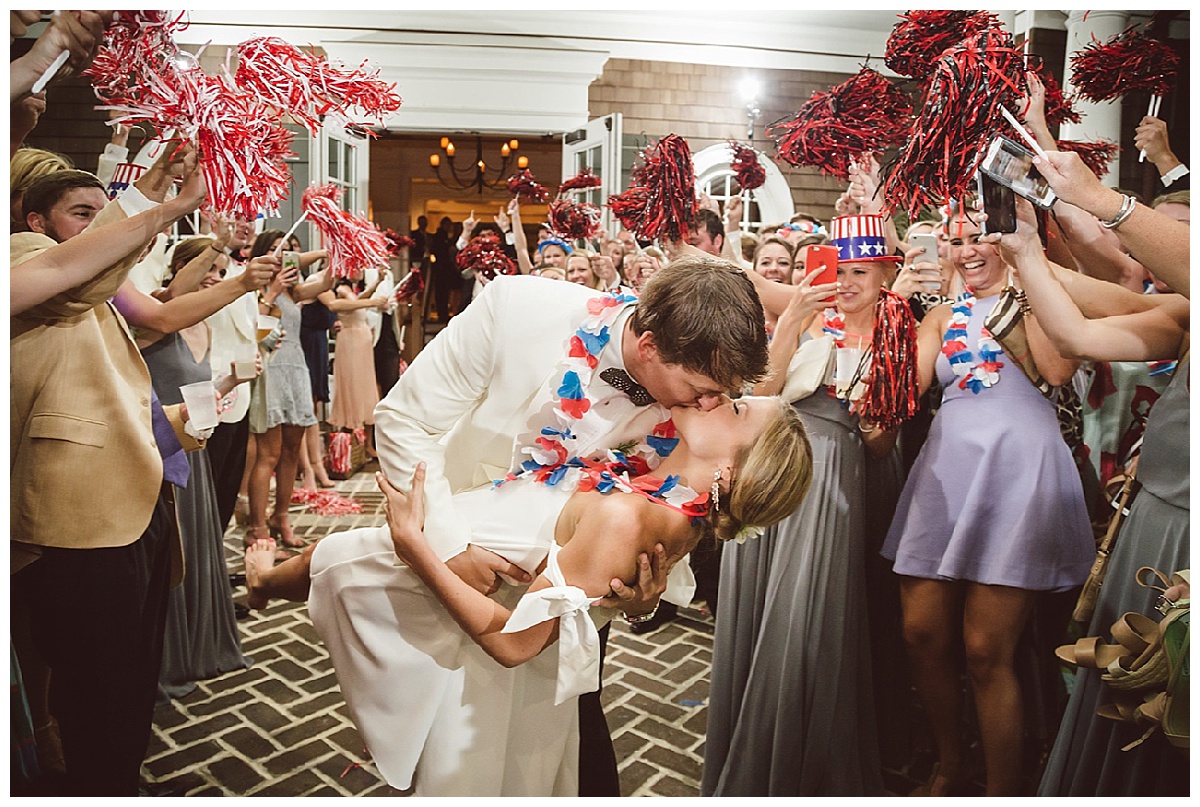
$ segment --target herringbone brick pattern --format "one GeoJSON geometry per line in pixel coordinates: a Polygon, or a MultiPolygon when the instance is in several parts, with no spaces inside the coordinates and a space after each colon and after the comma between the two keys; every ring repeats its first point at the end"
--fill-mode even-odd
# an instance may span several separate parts
{"type": "MultiPolygon", "coordinates": [[[[244,653],[252,659],[251,667],[202,683],[190,695],[157,708],[152,743],[143,769],[148,791],[163,795],[216,796],[316,796],[397,795],[376,772],[349,717],[328,657],[301,603],[276,602],[269,608],[240,621],[244,653]]],[[[678,619],[643,638],[631,634],[623,623],[614,623],[605,664],[604,703],[619,762],[623,795],[698,796],[711,651],[712,621],[695,610],[682,610],[678,619]]],[[[362,503],[362,515],[325,518],[295,510],[291,519],[297,533],[312,541],[332,532],[383,523],[382,496],[375,487],[372,463],[349,480],[338,483],[338,492],[362,503]]],[[[242,571],[242,528],[234,527],[225,535],[230,572],[242,571]]],[[[237,588],[234,599],[244,603],[245,589],[237,588]]]]}

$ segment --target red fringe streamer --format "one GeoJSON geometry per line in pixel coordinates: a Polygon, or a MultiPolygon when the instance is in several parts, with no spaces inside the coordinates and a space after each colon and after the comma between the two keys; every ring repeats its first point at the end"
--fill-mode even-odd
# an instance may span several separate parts
{"type": "Polygon", "coordinates": [[[389,245],[383,233],[376,225],[341,208],[340,203],[343,191],[333,184],[311,186],[303,191],[302,208],[307,220],[315,224],[322,235],[323,245],[329,255],[330,272],[335,276],[347,278],[355,276],[367,268],[386,263],[389,255],[389,245]]]}
{"type": "Polygon", "coordinates": [[[383,229],[383,234],[389,246],[389,254],[394,255],[398,255],[403,249],[412,247],[416,245],[415,240],[409,236],[403,235],[391,228],[383,229]]]}
{"type": "Polygon", "coordinates": [[[577,202],[568,198],[560,198],[550,203],[548,211],[548,222],[555,233],[566,240],[590,239],[598,236],[601,230],[601,209],[595,205],[585,202],[577,202]]]}
{"type": "Polygon", "coordinates": [[[394,86],[378,78],[379,70],[369,71],[365,60],[357,69],[349,70],[332,65],[325,58],[304,52],[278,37],[259,37],[242,42],[237,48],[238,64],[235,79],[239,85],[258,94],[267,103],[285,112],[315,135],[320,130],[322,117],[333,112],[352,123],[351,108],[360,110],[376,124],[382,124],[386,117],[400,108],[402,101],[394,86]]]}
{"type": "Polygon", "coordinates": [[[843,180],[848,180],[850,164],[863,156],[900,143],[907,137],[911,123],[912,107],[907,96],[878,72],[865,67],[855,76],[823,93],[815,93],[799,110],[791,121],[768,127],[767,135],[776,138],[777,156],[791,165],[816,167],[843,180]]]}
{"type": "Polygon", "coordinates": [[[1121,150],[1118,144],[1108,141],[1083,141],[1057,140],[1057,146],[1060,151],[1069,151],[1077,153],[1088,168],[1099,177],[1103,177],[1107,172],[1110,165],[1121,150]]]}
{"type": "Polygon", "coordinates": [[[1024,56],[1014,47],[1010,34],[1000,28],[991,28],[974,35],[940,57],[931,78],[926,100],[908,141],[902,145],[898,156],[886,167],[882,187],[887,211],[902,209],[915,220],[922,207],[938,207],[947,200],[961,198],[968,189],[989,142],[1006,124],[999,109],[1004,105],[1015,109],[1026,93],[1024,56]]]}
{"type": "MultiPolygon", "coordinates": [[[[293,488],[292,503],[297,504],[305,504],[311,512],[323,516],[335,516],[357,514],[362,514],[362,507],[360,503],[351,498],[343,496],[331,490],[308,490],[301,488],[293,488]]],[[[349,463],[348,458],[345,463],[346,470],[331,469],[338,473],[349,473],[349,463]]],[[[346,434],[347,439],[352,435],[346,434]]]]}
{"type": "Polygon", "coordinates": [[[730,166],[740,187],[744,191],[750,191],[760,187],[766,182],[766,171],[758,160],[758,152],[750,146],[733,141],[728,141],[734,156],[730,166]]]}
{"type": "Polygon", "coordinates": [[[560,194],[575,190],[581,190],[600,187],[602,183],[601,177],[595,174],[590,166],[585,166],[577,175],[565,181],[560,185],[559,190],[560,194]]]}
{"type": "Polygon", "coordinates": [[[1072,71],[1071,82],[1080,96],[1097,103],[1112,100],[1131,92],[1146,91],[1153,95],[1164,95],[1172,89],[1176,81],[1180,57],[1169,46],[1130,27],[1102,45],[1095,40],[1083,49],[1071,55],[1072,71]]]}
{"type": "Polygon", "coordinates": [[[394,296],[397,303],[405,303],[412,299],[424,289],[425,283],[422,269],[418,266],[414,266],[410,268],[410,273],[406,279],[396,289],[394,296]]]}
{"type": "Polygon", "coordinates": [[[957,45],[965,39],[982,31],[1000,25],[999,19],[993,14],[981,11],[912,10],[900,16],[901,21],[896,23],[886,45],[884,60],[885,65],[898,74],[923,81],[932,73],[940,56],[948,49],[957,45]]]}
{"type": "Polygon", "coordinates": [[[493,280],[498,274],[513,275],[519,273],[516,264],[504,251],[495,232],[487,229],[482,235],[472,238],[466,247],[457,254],[456,263],[460,270],[470,269],[479,271],[486,280],[493,280]]]}
{"type": "Polygon", "coordinates": [[[872,364],[864,395],[857,404],[856,411],[863,419],[884,429],[894,430],[916,413],[920,396],[917,369],[917,330],[915,318],[907,301],[890,290],[882,289],[876,306],[872,345],[872,364]]]}
{"type": "Polygon", "coordinates": [[[1049,126],[1059,125],[1065,122],[1076,123],[1081,123],[1081,115],[1074,109],[1070,100],[1065,97],[1057,80],[1048,68],[1043,64],[1037,69],[1036,73],[1043,83],[1045,88],[1044,116],[1049,126]]]}
{"type": "Polygon", "coordinates": [[[508,192],[522,201],[531,204],[541,204],[546,202],[550,196],[547,189],[536,181],[535,177],[529,169],[522,169],[508,179],[507,186],[508,192]]]}
{"type": "Polygon", "coordinates": [[[633,169],[629,190],[609,197],[608,206],[623,225],[642,240],[652,240],[661,237],[674,241],[685,239],[688,231],[694,224],[698,203],[695,191],[695,175],[689,147],[685,139],[675,134],[670,134],[643,150],[640,164],[633,169]]]}

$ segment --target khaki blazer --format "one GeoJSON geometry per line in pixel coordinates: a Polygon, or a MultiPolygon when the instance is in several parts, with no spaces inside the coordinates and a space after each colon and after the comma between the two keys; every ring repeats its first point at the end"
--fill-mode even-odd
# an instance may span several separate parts
{"type": "MultiPolygon", "coordinates": [[[[162,461],[153,436],[151,420],[151,383],[149,373],[124,320],[109,300],[117,292],[140,253],[134,252],[96,277],[10,320],[11,389],[10,446],[12,573],[37,557],[41,546],[85,549],[124,546],[137,541],[148,525],[162,484],[162,461]]],[[[56,244],[51,238],[34,232],[10,236],[10,265],[15,266],[56,244]]],[[[194,450],[202,446],[184,433],[178,405],[164,408],[185,450],[194,450]]],[[[125,219],[120,203],[110,203],[97,217],[92,227],[125,219]]],[[[182,558],[177,535],[173,542],[173,583],[182,576],[182,558]]]]}

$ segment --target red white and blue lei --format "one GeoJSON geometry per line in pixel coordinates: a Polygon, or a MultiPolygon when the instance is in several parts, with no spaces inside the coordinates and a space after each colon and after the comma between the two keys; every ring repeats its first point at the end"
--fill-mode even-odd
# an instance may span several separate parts
{"type": "Polygon", "coordinates": [[[661,459],[669,455],[679,442],[673,422],[668,418],[657,424],[643,442],[606,450],[604,459],[586,459],[575,456],[574,445],[576,435],[573,429],[592,409],[592,401],[585,393],[603,348],[611,341],[611,328],[625,304],[638,300],[634,295],[613,292],[587,301],[588,316],[568,341],[566,358],[562,363],[561,375],[556,376],[552,422],[542,427],[533,444],[524,446],[520,453],[528,457],[503,478],[495,481],[494,487],[521,478],[569,490],[597,490],[602,493],[618,490],[641,494],[693,517],[703,516],[708,510],[708,493],[699,494],[680,483],[678,475],[660,479],[648,475],[661,459]]]}
{"type": "Polygon", "coordinates": [[[959,389],[967,389],[978,395],[983,389],[993,387],[1000,379],[1000,370],[1005,364],[998,359],[1003,355],[1002,348],[985,326],[981,328],[978,346],[979,361],[967,345],[967,328],[976,299],[973,290],[968,287],[952,304],[950,322],[944,335],[941,351],[947,358],[954,373],[959,379],[958,383],[959,389]]]}

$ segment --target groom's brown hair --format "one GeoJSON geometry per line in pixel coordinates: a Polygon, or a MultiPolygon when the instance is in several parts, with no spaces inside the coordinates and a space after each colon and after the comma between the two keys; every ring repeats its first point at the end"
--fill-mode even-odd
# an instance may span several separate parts
{"type": "Polygon", "coordinates": [[[689,253],[674,260],[650,278],[643,289],[632,319],[633,331],[638,335],[650,330],[663,363],[679,365],[713,379],[729,391],[760,380],[767,374],[769,360],[763,307],[751,281],[737,266],[723,259],[689,253]]]}

